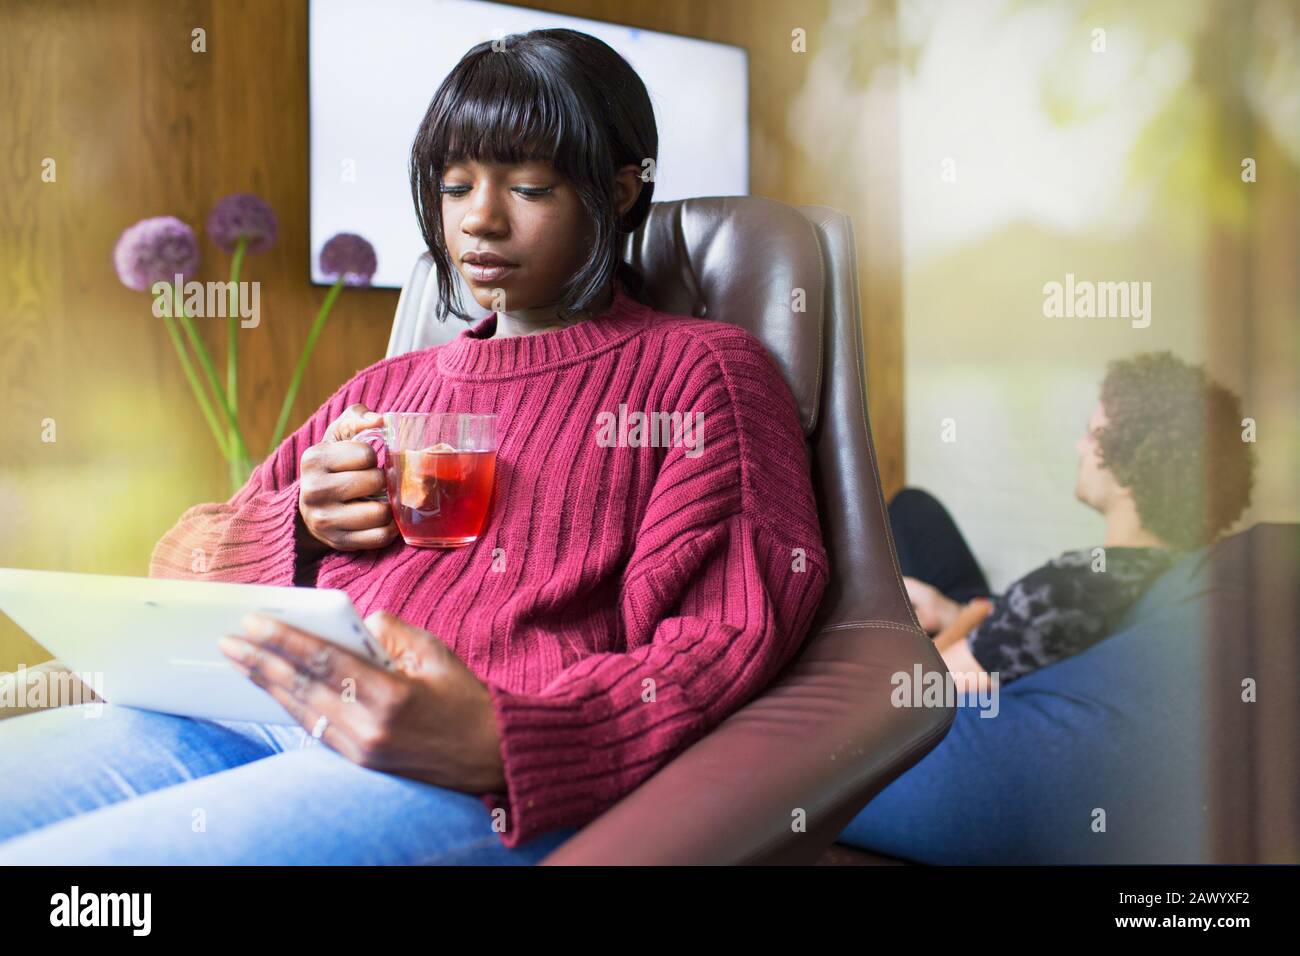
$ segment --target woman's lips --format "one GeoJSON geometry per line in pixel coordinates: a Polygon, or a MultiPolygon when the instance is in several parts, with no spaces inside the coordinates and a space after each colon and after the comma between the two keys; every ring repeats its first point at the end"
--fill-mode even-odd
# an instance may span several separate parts
{"type": "Polygon", "coordinates": [[[476,281],[485,282],[496,281],[515,268],[517,266],[500,264],[486,265],[466,262],[464,264],[470,276],[476,281]]]}

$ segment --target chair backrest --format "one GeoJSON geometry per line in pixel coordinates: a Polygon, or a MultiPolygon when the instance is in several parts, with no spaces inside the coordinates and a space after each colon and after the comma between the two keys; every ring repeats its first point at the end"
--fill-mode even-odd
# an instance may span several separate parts
{"type": "MultiPolygon", "coordinates": [[[[917,627],[895,560],[867,413],[855,246],[851,222],[844,213],[824,206],[793,206],[760,197],[713,197],[654,203],[644,225],[627,239],[623,256],[645,275],[649,304],[660,311],[727,322],[747,329],[767,345],[795,396],[812,454],[813,479],[832,575],[812,631],[838,625],[885,622],[917,627]]],[[[437,321],[437,279],[427,252],[419,259],[400,297],[387,355],[391,356],[449,341],[466,327],[459,320],[437,321]]],[[[487,316],[457,275],[465,311],[479,318],[487,316]]]]}

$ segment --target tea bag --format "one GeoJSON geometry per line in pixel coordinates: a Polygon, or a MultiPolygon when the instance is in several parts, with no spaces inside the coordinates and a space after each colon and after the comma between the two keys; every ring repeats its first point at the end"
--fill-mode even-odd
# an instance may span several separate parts
{"type": "Polygon", "coordinates": [[[401,504],[428,514],[437,514],[441,506],[439,480],[439,473],[433,456],[443,453],[457,451],[453,446],[444,442],[440,442],[428,448],[406,453],[401,479],[400,496],[401,504]]]}

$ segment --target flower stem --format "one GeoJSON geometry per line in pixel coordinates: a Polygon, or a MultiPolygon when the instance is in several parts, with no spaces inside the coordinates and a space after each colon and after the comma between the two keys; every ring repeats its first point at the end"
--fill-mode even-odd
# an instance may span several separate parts
{"type": "Polygon", "coordinates": [[[171,309],[166,308],[163,316],[167,330],[177,353],[184,372],[223,456],[229,459],[230,453],[224,436],[201,384],[194,370],[174,319],[171,315],[171,309]]]}
{"type": "MultiPolygon", "coordinates": [[[[231,434],[230,440],[222,444],[233,452],[245,458],[250,456],[233,412],[227,404],[224,392],[220,386],[210,354],[180,299],[179,287],[174,287],[176,300],[181,304],[178,310],[180,321],[195,352],[216,399],[216,404],[223,415],[231,434]]],[[[232,454],[227,454],[228,459],[232,458],[232,454]]]]}
{"type": "Polygon", "coordinates": [[[241,486],[240,470],[249,456],[236,422],[237,399],[237,306],[240,271],[247,244],[247,237],[239,237],[232,258],[230,296],[228,300],[227,331],[227,362],[226,403],[230,413],[229,447],[239,449],[239,461],[231,457],[230,464],[232,485],[241,486]]]}
{"type": "Polygon", "coordinates": [[[286,425],[307,364],[330,311],[342,288],[344,281],[344,275],[340,275],[328,293],[321,307],[310,331],[287,391],[269,447],[268,456],[274,453],[279,444],[286,425]]]}

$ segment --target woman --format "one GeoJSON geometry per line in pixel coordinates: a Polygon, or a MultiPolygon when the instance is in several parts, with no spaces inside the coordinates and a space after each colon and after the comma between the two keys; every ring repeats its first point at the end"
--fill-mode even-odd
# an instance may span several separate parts
{"type": "Polygon", "coordinates": [[[658,151],[653,109],[640,77],[606,44],[571,30],[543,30],[473,47],[437,91],[413,143],[410,178],[420,227],[439,268],[441,320],[451,311],[453,268],[492,315],[444,345],[380,361],[351,378],[255,472],[232,500],[190,508],[153,551],[150,575],[344,589],[401,669],[392,674],[284,624],[260,620],[222,650],[300,720],[297,728],[198,720],[106,707],[98,722],[63,707],[0,724],[0,862],[279,863],[535,862],[760,691],[797,652],[824,590],[828,571],[794,399],[774,363],[754,336],[727,324],[659,313],[642,302],[640,277],[618,256],[623,238],[647,216],[654,183],[641,178],[658,151]],[[386,410],[496,412],[500,439],[494,513],[476,544],[452,550],[408,548],[397,533],[387,504],[366,499],[384,486],[372,447],[349,439],[386,410]],[[700,415],[706,427],[695,447],[612,446],[595,440],[597,416],[621,408],[700,415]],[[490,273],[466,261],[490,256],[508,264],[490,273]],[[201,551],[207,571],[190,570],[201,551]]]}

